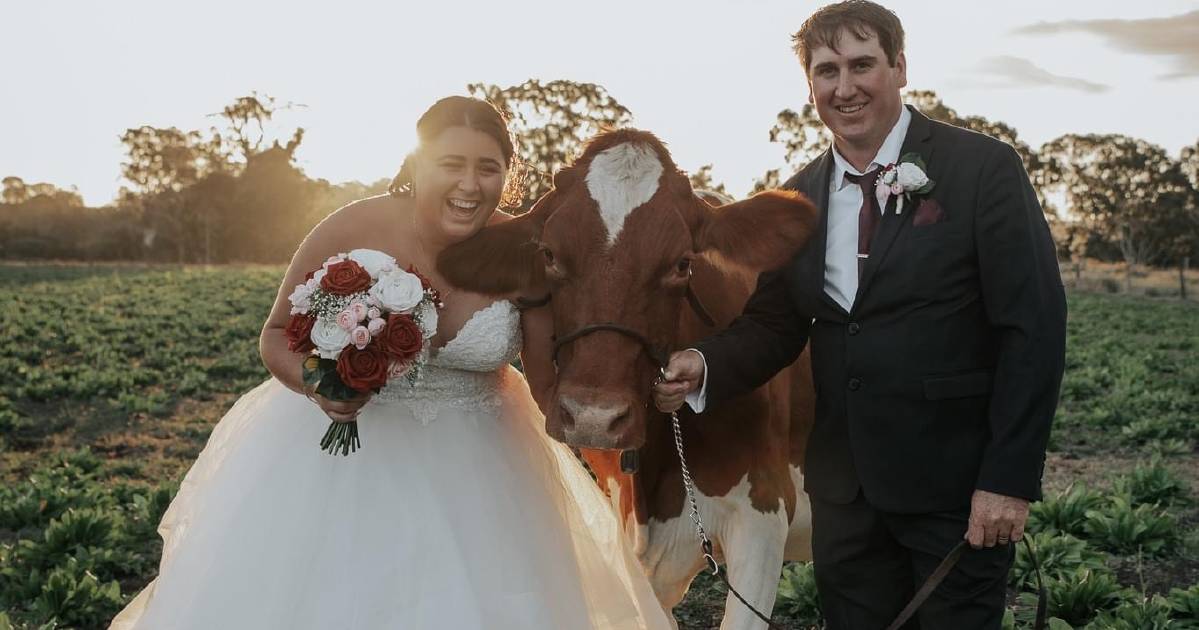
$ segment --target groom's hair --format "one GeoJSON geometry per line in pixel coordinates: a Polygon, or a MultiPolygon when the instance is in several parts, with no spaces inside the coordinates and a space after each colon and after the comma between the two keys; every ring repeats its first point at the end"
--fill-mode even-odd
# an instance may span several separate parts
{"type": "Polygon", "coordinates": [[[868,0],[846,0],[822,7],[809,17],[792,37],[794,50],[798,56],[806,74],[810,71],[811,54],[814,49],[826,46],[837,52],[841,33],[846,29],[862,42],[876,36],[890,66],[895,66],[899,55],[904,50],[904,31],[899,18],[889,9],[868,0]]]}

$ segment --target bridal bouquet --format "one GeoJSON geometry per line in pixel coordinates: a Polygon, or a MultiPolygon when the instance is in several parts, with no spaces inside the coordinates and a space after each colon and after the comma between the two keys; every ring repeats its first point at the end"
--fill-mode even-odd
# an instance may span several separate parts
{"type": "MultiPolygon", "coordinates": [[[[326,398],[339,401],[351,400],[369,392],[377,392],[391,380],[403,378],[414,385],[422,366],[428,358],[428,340],[436,333],[440,297],[427,280],[414,269],[401,270],[391,256],[375,250],[358,249],[330,257],[290,293],[291,317],[285,331],[292,352],[310,353],[303,363],[304,384],[326,398]]],[[[328,453],[346,455],[360,447],[357,422],[331,423],[320,444],[328,453]]]]}

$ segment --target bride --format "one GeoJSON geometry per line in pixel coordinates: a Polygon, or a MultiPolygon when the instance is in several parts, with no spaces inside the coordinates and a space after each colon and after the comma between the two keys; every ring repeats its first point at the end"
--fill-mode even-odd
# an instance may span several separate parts
{"type": "Polygon", "coordinates": [[[514,152],[503,118],[485,101],[451,96],[438,102],[417,121],[419,148],[407,159],[386,195],[355,202],[335,212],[314,229],[294,255],[260,339],[262,359],[273,377],[241,398],[216,427],[159,526],[164,546],[158,577],[112,621],[112,629],[242,628],[435,629],[634,629],[670,627],[602,495],[568,449],[544,437],[541,417],[527,382],[508,364],[520,352],[534,390],[540,396],[550,382],[548,313],[521,312],[512,300],[455,291],[439,280],[434,264],[440,250],[507,216],[495,209],[518,192],[509,174],[514,152]],[[284,333],[291,289],[331,255],[359,248],[378,249],[430,276],[445,301],[433,352],[417,384],[391,383],[373,397],[336,403],[303,388],[301,355],[289,351],[284,333]],[[327,455],[318,445],[329,421],[358,421],[362,448],[347,457],[327,455]]]}

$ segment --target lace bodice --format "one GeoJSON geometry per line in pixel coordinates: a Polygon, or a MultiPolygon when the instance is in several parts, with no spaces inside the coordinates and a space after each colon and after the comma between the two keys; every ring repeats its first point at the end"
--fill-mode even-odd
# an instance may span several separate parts
{"type": "Polygon", "coordinates": [[[435,420],[441,407],[496,407],[500,404],[499,387],[503,368],[518,355],[522,342],[519,311],[510,301],[501,300],[475,312],[460,329],[456,336],[440,349],[434,351],[422,368],[416,385],[409,385],[405,379],[389,384],[372,398],[372,403],[400,403],[408,406],[423,425],[435,420]]]}

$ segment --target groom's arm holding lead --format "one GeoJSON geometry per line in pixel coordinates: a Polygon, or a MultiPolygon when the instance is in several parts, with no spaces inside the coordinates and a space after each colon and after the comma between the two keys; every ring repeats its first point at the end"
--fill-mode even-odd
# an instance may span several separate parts
{"type": "Polygon", "coordinates": [[[788,265],[778,270],[761,274],[756,289],[747,302],[742,314],[724,330],[698,343],[694,348],[674,353],[667,368],[665,381],[654,387],[655,403],[660,410],[669,412],[678,409],[686,399],[697,413],[708,406],[748,392],[760,386],[798,358],[806,343],[810,318],[801,317],[794,307],[788,288],[788,265]],[[702,399],[694,395],[702,390],[702,399]]]}

